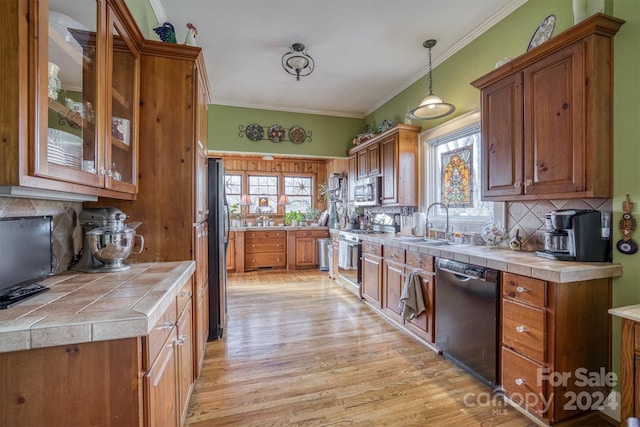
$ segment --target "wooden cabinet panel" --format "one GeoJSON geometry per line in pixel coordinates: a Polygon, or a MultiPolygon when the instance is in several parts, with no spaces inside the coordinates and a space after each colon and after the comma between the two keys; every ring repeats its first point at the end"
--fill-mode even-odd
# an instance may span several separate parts
{"type": "Polygon", "coordinates": [[[367,152],[366,150],[362,150],[356,153],[357,159],[357,179],[365,178],[365,177],[369,176],[369,169],[367,152]]]}
{"type": "Polygon", "coordinates": [[[283,252],[286,247],[286,243],[285,239],[271,239],[267,240],[247,240],[245,243],[245,251],[246,255],[259,253],[278,252],[283,252]]]}
{"type": "Polygon", "coordinates": [[[517,196],[521,194],[521,187],[523,172],[523,139],[522,124],[523,120],[522,105],[522,74],[517,74],[505,78],[484,89],[482,93],[482,113],[481,117],[482,125],[481,163],[482,183],[482,197],[499,196],[517,196]]]}
{"type": "MultiPolygon", "coordinates": [[[[435,300],[435,274],[422,270],[418,272],[421,283],[421,288],[425,306],[425,311],[409,321],[405,323],[406,327],[416,333],[416,334],[430,342],[435,342],[435,308],[434,304],[435,300]]],[[[415,269],[412,268],[404,270],[407,275],[415,269]]],[[[410,255],[408,251],[407,257],[410,255]]]]}
{"type": "Polygon", "coordinates": [[[377,308],[381,308],[382,297],[381,293],[382,289],[382,259],[378,256],[368,253],[363,253],[362,260],[362,275],[361,292],[363,298],[377,308]]]}
{"type": "Polygon", "coordinates": [[[383,252],[385,260],[390,260],[398,263],[405,264],[405,250],[403,249],[396,248],[389,246],[383,246],[383,252]]]}
{"type": "Polygon", "coordinates": [[[194,351],[193,366],[194,380],[200,376],[205,354],[206,344],[208,340],[209,328],[209,286],[206,286],[198,292],[194,300],[194,329],[195,327],[193,342],[194,346],[193,353],[194,351]]]}
{"type": "Polygon", "coordinates": [[[354,200],[354,194],[355,182],[357,178],[357,155],[353,155],[348,158],[348,179],[347,177],[348,185],[348,202],[353,204],[354,200]]]}
{"type": "MultiPolygon", "coordinates": [[[[577,193],[586,191],[585,184],[586,148],[584,131],[585,121],[590,119],[584,113],[584,46],[580,44],[573,44],[531,65],[524,70],[524,99],[526,103],[524,110],[524,164],[523,191],[524,195],[577,193]]],[[[610,177],[598,177],[605,180],[610,177]]]]}
{"type": "Polygon", "coordinates": [[[503,347],[502,350],[502,387],[507,395],[520,400],[515,402],[524,406],[528,403],[528,408],[541,418],[546,415],[544,406],[546,390],[543,385],[547,382],[538,381],[538,372],[543,369],[543,365],[531,361],[508,349],[503,347]]]}
{"type": "Polygon", "coordinates": [[[193,330],[192,325],[192,314],[191,303],[185,309],[178,321],[177,328],[177,339],[176,343],[177,347],[178,381],[177,387],[178,405],[181,426],[186,417],[189,401],[194,380],[194,371],[193,367],[194,353],[193,330]]]}
{"type": "Polygon", "coordinates": [[[398,163],[398,142],[396,136],[392,136],[380,142],[382,178],[381,193],[381,201],[382,205],[393,205],[398,203],[398,163]]]}
{"type": "Polygon", "coordinates": [[[412,268],[421,270],[429,272],[434,272],[434,257],[432,256],[421,254],[417,252],[410,251],[406,251],[406,262],[407,266],[412,268]]]}
{"type": "Polygon", "coordinates": [[[312,266],[317,265],[316,246],[316,239],[311,237],[307,238],[297,238],[295,243],[296,261],[296,266],[312,266]]]}
{"type": "Polygon", "coordinates": [[[154,363],[169,336],[173,334],[177,319],[177,303],[175,299],[171,301],[171,302],[168,308],[154,326],[152,330],[144,340],[145,347],[146,349],[143,368],[146,369],[154,363]]]}
{"type": "Polygon", "coordinates": [[[283,253],[265,253],[247,254],[245,261],[245,269],[249,270],[258,269],[264,267],[286,267],[286,253],[282,252],[283,253]]]}
{"type": "Polygon", "coordinates": [[[404,265],[396,262],[390,261],[385,258],[383,262],[383,287],[384,291],[383,296],[383,308],[386,313],[397,322],[402,323],[401,313],[398,307],[405,278],[404,271],[404,265]]]}
{"type": "Polygon", "coordinates": [[[143,412],[140,406],[143,390],[143,383],[140,375],[141,355],[139,337],[119,340],[93,342],[4,353],[0,353],[0,372],[2,379],[0,383],[0,426],[42,426],[53,427],[76,426],[143,426],[143,412]]]}
{"type": "Polygon", "coordinates": [[[543,308],[546,306],[546,282],[541,280],[508,273],[503,273],[502,295],[512,299],[543,308]]]}
{"type": "Polygon", "coordinates": [[[163,343],[157,359],[151,366],[145,376],[145,397],[146,401],[145,424],[149,426],[176,426],[179,422],[179,414],[177,398],[177,394],[178,386],[177,382],[178,374],[177,354],[175,344],[177,337],[176,328],[172,328],[170,336],[163,343]]]}
{"type": "Polygon", "coordinates": [[[545,312],[544,310],[519,304],[504,298],[502,307],[503,311],[502,320],[503,318],[502,327],[503,332],[502,341],[504,345],[517,351],[522,354],[542,363],[547,362],[546,353],[546,335],[545,312]]]}
{"type": "Polygon", "coordinates": [[[380,173],[380,161],[379,144],[373,144],[368,146],[366,152],[367,154],[368,172],[370,176],[377,175],[380,173]]]}
{"type": "Polygon", "coordinates": [[[378,257],[382,257],[382,245],[380,244],[368,242],[364,241],[366,242],[362,242],[362,251],[363,255],[368,254],[373,255],[378,257]]]}

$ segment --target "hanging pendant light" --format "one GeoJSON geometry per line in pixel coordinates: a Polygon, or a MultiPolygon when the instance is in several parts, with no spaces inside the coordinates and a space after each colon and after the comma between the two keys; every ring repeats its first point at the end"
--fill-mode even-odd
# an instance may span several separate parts
{"type": "Polygon", "coordinates": [[[309,55],[305,48],[304,44],[300,43],[295,43],[290,47],[290,51],[284,54],[282,58],[282,65],[286,72],[296,76],[296,80],[299,81],[301,76],[307,76],[313,72],[314,66],[314,60],[309,55]]]}
{"type": "Polygon", "coordinates": [[[423,46],[428,49],[429,59],[429,71],[428,75],[429,83],[429,93],[421,102],[419,106],[410,112],[410,116],[412,119],[423,120],[440,118],[455,112],[455,106],[445,102],[439,97],[433,94],[432,85],[432,62],[431,49],[438,43],[433,39],[429,39],[423,43],[423,46]]]}

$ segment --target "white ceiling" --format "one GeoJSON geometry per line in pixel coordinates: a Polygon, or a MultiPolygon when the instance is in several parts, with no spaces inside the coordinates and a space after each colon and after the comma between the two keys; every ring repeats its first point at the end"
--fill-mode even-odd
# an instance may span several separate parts
{"type": "MultiPolygon", "coordinates": [[[[431,37],[439,42],[432,50],[433,68],[528,0],[232,0],[150,0],[160,22],[170,21],[175,27],[178,43],[183,43],[187,32],[186,23],[192,23],[198,30],[196,44],[203,48],[214,104],[361,118],[370,113],[428,72],[428,52],[421,44],[431,37]],[[303,43],[315,61],[315,72],[299,81],[282,69],[281,58],[292,43],[303,43]]],[[[437,94],[437,80],[433,89],[437,94]]]]}

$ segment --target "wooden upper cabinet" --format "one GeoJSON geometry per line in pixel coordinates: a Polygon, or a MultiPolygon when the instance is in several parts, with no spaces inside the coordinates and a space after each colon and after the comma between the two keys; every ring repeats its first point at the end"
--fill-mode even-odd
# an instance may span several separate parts
{"type": "Polygon", "coordinates": [[[482,138],[482,197],[486,200],[525,200],[559,198],[609,198],[612,192],[612,89],[613,37],[624,21],[601,14],[597,14],[471,83],[481,90],[482,138]]]}
{"type": "Polygon", "coordinates": [[[6,34],[0,42],[4,58],[0,83],[5,105],[12,113],[4,115],[0,124],[5,143],[0,153],[7,166],[0,174],[0,186],[25,187],[87,195],[132,199],[137,191],[137,145],[139,61],[139,48],[144,40],[122,0],[94,0],[72,3],[61,0],[39,1],[7,0],[1,2],[0,13],[4,27],[17,29],[6,34]]]}
{"type": "Polygon", "coordinates": [[[381,190],[381,204],[385,206],[417,206],[418,199],[417,180],[417,157],[418,135],[422,127],[400,124],[349,150],[349,202],[353,202],[353,184],[355,180],[370,176],[381,176],[382,183],[381,190]]]}

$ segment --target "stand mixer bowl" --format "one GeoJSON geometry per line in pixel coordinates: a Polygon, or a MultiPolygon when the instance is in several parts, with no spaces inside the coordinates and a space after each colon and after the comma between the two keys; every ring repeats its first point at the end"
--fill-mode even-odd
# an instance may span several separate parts
{"type": "Polygon", "coordinates": [[[122,227],[102,227],[96,228],[86,233],[89,247],[92,255],[98,260],[104,264],[103,271],[122,271],[131,267],[124,263],[131,253],[141,253],[144,246],[144,239],[141,235],[137,235],[135,229],[124,226],[122,227]],[[132,252],[135,242],[136,237],[140,237],[140,250],[137,252],[132,252]]]}

